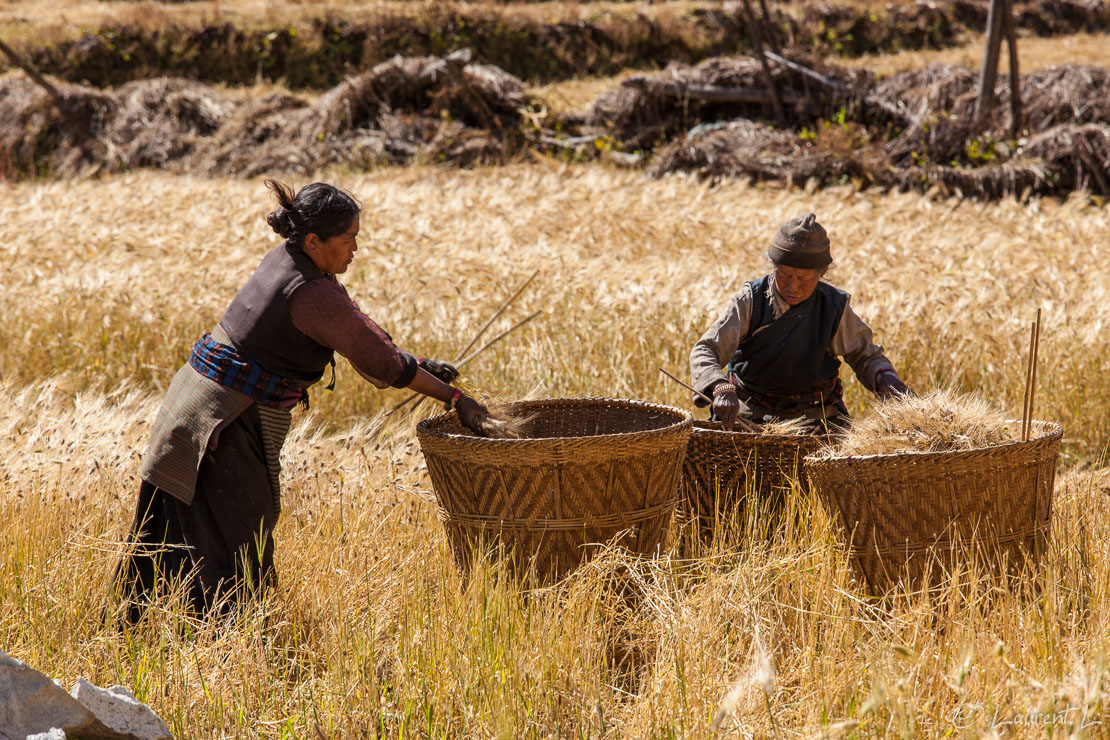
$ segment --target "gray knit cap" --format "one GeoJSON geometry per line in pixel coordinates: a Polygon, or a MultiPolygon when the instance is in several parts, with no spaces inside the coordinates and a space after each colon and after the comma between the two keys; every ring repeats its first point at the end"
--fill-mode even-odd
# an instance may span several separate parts
{"type": "Polygon", "coordinates": [[[831,264],[830,241],[825,230],[816,220],[815,214],[809,213],[790,219],[783,224],[775,235],[766,256],[775,264],[804,269],[821,269],[831,264]]]}

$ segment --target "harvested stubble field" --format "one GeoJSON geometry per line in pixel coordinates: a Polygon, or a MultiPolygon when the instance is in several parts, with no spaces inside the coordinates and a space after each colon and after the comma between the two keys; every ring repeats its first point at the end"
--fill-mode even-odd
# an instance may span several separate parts
{"type": "MultiPolygon", "coordinates": [[[[260,180],[199,179],[151,173],[62,182],[0,183],[0,242],[9,270],[0,293],[0,648],[61,680],[125,684],[164,716],[178,737],[709,737],[718,726],[729,736],[1042,735],[1105,734],[1110,620],[1110,523],[1107,475],[1098,466],[1110,435],[1110,358],[1105,349],[1110,313],[1110,213],[1081,198],[986,204],[831,188],[816,194],[730,183],[712,187],[683,175],[655,181],[600,165],[569,167],[540,163],[469,171],[385,170],[369,175],[331,174],[365,201],[360,250],[344,280],[355,299],[405,347],[430,356],[453,356],[517,283],[538,268],[542,273],[497,329],[538,308],[544,314],[468,368],[469,382],[509,399],[543,384],[549,396],[612,395],[690,405],[686,394],[659,377],[659,365],[683,375],[688,348],[742,280],[761,274],[761,252],[775,227],[789,216],[813,209],[830,229],[836,265],[829,279],[847,289],[911,387],[976,389],[1019,415],[1028,325],[1036,306],[1045,307],[1037,417],[1061,421],[1067,434],[1051,550],[1033,577],[1001,589],[974,572],[958,574],[939,595],[901,594],[877,604],[863,597],[816,496],[799,487],[786,528],[769,537],[737,531],[693,559],[632,562],[612,552],[553,588],[530,588],[483,560],[464,581],[436,520],[411,421],[383,426],[380,411],[402,395],[374,390],[341,361],[336,392],[313,392],[311,412],[299,415],[283,455],[284,512],[277,531],[280,589],[232,623],[180,626],[180,603],[172,599],[135,633],[123,637],[101,621],[111,571],[131,516],[140,448],[168,379],[275,239],[262,219],[271,206],[260,180]]],[[[858,383],[849,381],[849,407],[858,415],[868,406],[858,383]]]]}

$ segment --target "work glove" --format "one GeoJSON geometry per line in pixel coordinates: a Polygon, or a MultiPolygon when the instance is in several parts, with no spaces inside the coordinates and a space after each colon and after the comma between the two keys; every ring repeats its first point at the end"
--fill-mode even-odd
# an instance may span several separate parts
{"type": "Polygon", "coordinates": [[[739,399],[734,385],[728,382],[721,382],[714,388],[711,409],[715,416],[721,420],[726,430],[732,429],[744,406],[739,399]]]}
{"type": "Polygon", "coordinates": [[[488,415],[488,409],[482,404],[466,395],[461,395],[455,405],[455,408],[462,424],[476,435],[483,437],[487,436],[480,423],[482,419],[488,415]]]}
{"type": "Polygon", "coordinates": [[[882,400],[886,400],[903,395],[907,395],[911,396],[915,395],[902,381],[894,370],[890,369],[885,369],[878,373],[875,380],[875,393],[882,400]]]}
{"type": "Polygon", "coordinates": [[[417,362],[419,366],[440,380],[445,383],[450,384],[458,378],[460,372],[452,365],[444,361],[432,359],[422,358],[417,362]]]}

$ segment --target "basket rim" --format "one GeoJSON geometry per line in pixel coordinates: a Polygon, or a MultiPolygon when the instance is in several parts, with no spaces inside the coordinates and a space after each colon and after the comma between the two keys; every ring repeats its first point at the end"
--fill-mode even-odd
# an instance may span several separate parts
{"type": "MultiPolygon", "coordinates": [[[[807,468],[821,466],[911,458],[917,460],[939,460],[987,452],[1003,452],[1023,447],[1057,440],[1062,437],[1062,426],[1059,422],[1033,420],[1032,424],[1047,432],[1037,437],[1024,441],[1019,440],[1008,444],[957,450],[931,451],[909,451],[893,453],[862,455],[827,456],[807,455],[804,460],[804,464],[807,468]]],[[[1020,424],[1021,420],[1006,419],[1007,424],[1020,424]]]]}
{"type": "Polygon", "coordinates": [[[519,401],[508,404],[509,409],[579,406],[619,406],[669,414],[675,417],[672,423],[656,428],[614,433],[577,436],[534,437],[516,438],[492,438],[446,432],[435,427],[457,412],[452,411],[444,412],[421,420],[417,425],[418,435],[474,445],[497,447],[509,447],[540,442],[564,442],[568,440],[613,440],[635,438],[647,435],[668,434],[690,427],[694,421],[691,411],[668,405],[638,400],[604,397],[568,397],[564,398],[539,399],[519,401]]]}

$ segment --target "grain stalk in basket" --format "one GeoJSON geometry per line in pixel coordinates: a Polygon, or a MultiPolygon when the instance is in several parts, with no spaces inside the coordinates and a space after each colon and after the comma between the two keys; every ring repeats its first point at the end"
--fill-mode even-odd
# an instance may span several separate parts
{"type": "Polygon", "coordinates": [[[496,439],[520,439],[528,436],[531,422],[537,418],[538,413],[524,413],[516,407],[517,402],[537,399],[542,394],[543,386],[539,384],[522,398],[515,401],[506,401],[472,384],[469,379],[461,375],[454,384],[466,394],[481,401],[489,412],[477,422],[482,430],[488,437],[496,439]]]}

